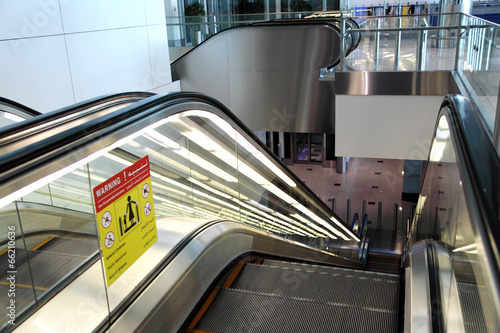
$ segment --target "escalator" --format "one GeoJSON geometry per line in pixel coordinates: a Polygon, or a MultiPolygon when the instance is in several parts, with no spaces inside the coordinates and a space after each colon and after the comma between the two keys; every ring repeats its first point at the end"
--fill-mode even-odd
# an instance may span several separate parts
{"type": "MultiPolygon", "coordinates": [[[[362,266],[357,256],[350,259],[325,250],[326,244],[336,243],[340,254],[341,244],[354,250],[359,246],[361,238],[350,230],[306,187],[266,150],[244,126],[218,102],[198,94],[177,93],[164,96],[148,96],[133,94],[104,98],[68,108],[77,111],[65,116],[58,111],[29,121],[28,125],[11,126],[1,133],[0,202],[0,223],[11,232],[2,239],[2,259],[10,263],[1,273],[2,287],[6,288],[1,300],[4,305],[15,300],[15,309],[5,308],[3,330],[36,331],[47,321],[55,331],[67,329],[68,321],[85,331],[108,327],[122,317],[132,301],[171,267],[190,246],[195,246],[198,238],[209,232],[219,239],[224,228],[229,228],[231,235],[241,234],[254,240],[241,243],[243,254],[250,248],[260,249],[282,245],[271,253],[294,254],[300,258],[312,260],[319,249],[323,254],[322,262],[335,262],[354,267],[362,266]],[[146,155],[150,158],[156,220],[159,237],[153,247],[113,285],[103,284],[102,243],[96,227],[92,197],[92,188],[146,155]],[[323,240],[317,243],[317,250],[282,237],[295,234],[323,240]],[[69,312],[69,317],[62,323],[56,313],[69,312]],[[9,323],[9,314],[16,319],[15,326],[9,323]],[[73,299],[78,299],[78,307],[73,306],[73,299]],[[80,307],[87,304],[90,308],[83,311],[80,307]]],[[[214,266],[216,276],[219,268],[214,266]]]]}
{"type": "MultiPolygon", "coordinates": [[[[173,62],[171,66],[173,80],[181,80],[182,90],[203,93],[214,97],[234,112],[238,118],[252,130],[267,130],[283,132],[328,133],[335,133],[335,95],[334,82],[321,80],[321,75],[339,64],[341,57],[341,44],[346,55],[353,51],[360,42],[360,34],[342,34],[340,21],[333,19],[304,19],[300,20],[278,20],[228,29],[214,35],[173,62]]],[[[356,28],[356,21],[347,19],[345,29],[356,28]]]]}
{"type": "MultiPolygon", "coordinates": [[[[493,331],[498,325],[498,205],[498,179],[500,163],[489,138],[476,135],[482,131],[471,105],[461,97],[450,97],[444,102],[437,123],[423,188],[404,254],[402,275],[365,271],[366,235],[353,232],[316,196],[262,145],[245,126],[218,101],[196,93],[173,93],[168,95],[148,97],[121,109],[99,115],[80,116],[76,122],[64,122],[57,135],[47,136],[43,130],[22,134],[22,126],[18,126],[13,140],[0,146],[0,224],[6,230],[15,229],[16,273],[15,291],[32,293],[15,310],[16,326],[2,321],[3,331],[30,332],[41,331],[178,332],[292,331],[305,332],[332,331],[475,331],[493,331]],[[103,242],[96,225],[92,196],[93,188],[145,156],[149,155],[158,240],[112,284],[107,284],[102,255],[103,242]],[[50,256],[50,266],[36,261],[50,256]],[[69,269],[62,275],[57,266],[68,265],[69,269]]],[[[4,251],[13,247],[8,235],[0,241],[4,251]]],[[[3,287],[12,288],[7,276],[2,275],[3,287]]],[[[50,123],[51,131],[57,131],[58,124],[50,123]]]]}
{"type": "Polygon", "coordinates": [[[22,121],[41,114],[41,113],[26,106],[11,100],[1,97],[0,98],[0,128],[12,124],[22,121]]]}
{"type": "Polygon", "coordinates": [[[400,281],[399,275],[372,272],[366,271],[265,259],[251,263],[239,263],[220,289],[216,289],[217,295],[212,294],[204,305],[185,332],[236,332],[240,331],[271,332],[289,331],[304,332],[398,332],[399,297],[400,281]]]}

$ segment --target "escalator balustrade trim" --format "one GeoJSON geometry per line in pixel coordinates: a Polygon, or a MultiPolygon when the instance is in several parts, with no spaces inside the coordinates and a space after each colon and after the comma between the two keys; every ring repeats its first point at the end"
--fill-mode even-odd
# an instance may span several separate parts
{"type": "Polygon", "coordinates": [[[39,249],[43,246],[51,241],[56,237],[53,236],[51,236],[41,242],[37,245],[32,248],[31,250],[35,251],[39,249]]]}
{"type": "Polygon", "coordinates": [[[195,328],[208,309],[209,309],[215,299],[222,288],[230,288],[232,284],[237,277],[241,270],[245,264],[240,261],[233,270],[223,285],[223,287],[216,287],[212,292],[201,308],[198,312],[186,331],[188,333],[212,333],[214,332],[199,330],[195,328]]]}

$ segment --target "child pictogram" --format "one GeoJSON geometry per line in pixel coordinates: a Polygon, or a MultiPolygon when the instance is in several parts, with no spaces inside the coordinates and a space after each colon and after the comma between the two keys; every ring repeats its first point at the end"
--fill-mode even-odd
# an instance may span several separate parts
{"type": "Polygon", "coordinates": [[[122,220],[119,216],[120,232],[122,237],[126,233],[134,226],[140,221],[140,218],[138,206],[138,202],[132,200],[131,195],[128,195],[127,199],[126,210],[122,220]]]}

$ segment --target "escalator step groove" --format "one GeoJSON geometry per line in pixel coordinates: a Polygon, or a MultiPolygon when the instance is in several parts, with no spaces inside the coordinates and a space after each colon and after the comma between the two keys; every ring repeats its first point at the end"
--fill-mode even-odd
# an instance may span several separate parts
{"type": "Polygon", "coordinates": [[[32,250],[64,255],[74,256],[86,258],[94,254],[98,249],[98,244],[96,240],[89,241],[87,240],[74,239],[66,238],[52,237],[52,239],[46,243],[42,244],[32,249],[32,250]]]}
{"type": "Polygon", "coordinates": [[[396,312],[398,308],[399,296],[399,279],[392,275],[390,279],[386,276],[381,279],[379,274],[358,274],[358,271],[348,270],[311,271],[286,268],[247,264],[243,269],[237,281],[233,284],[232,288],[266,293],[288,297],[308,299],[327,304],[343,304],[361,308],[384,310],[396,312]]]}
{"type": "Polygon", "coordinates": [[[340,273],[344,272],[346,275],[347,273],[368,276],[377,276],[377,278],[399,279],[399,275],[394,273],[378,272],[369,271],[363,270],[359,270],[344,268],[309,264],[272,260],[266,259],[262,264],[262,266],[266,266],[286,268],[302,270],[324,272],[328,272],[335,271],[340,273]]]}
{"type": "Polygon", "coordinates": [[[457,284],[466,332],[491,332],[496,331],[493,323],[495,323],[494,311],[490,306],[491,303],[487,302],[481,302],[481,299],[487,299],[488,297],[486,289],[484,286],[467,283],[459,282],[457,284]]]}
{"type": "Polygon", "coordinates": [[[262,293],[230,289],[223,289],[197,327],[200,330],[220,333],[229,332],[336,332],[393,332],[397,331],[397,314],[390,311],[381,311],[365,308],[333,304],[325,304],[310,300],[304,300],[262,293]]]}

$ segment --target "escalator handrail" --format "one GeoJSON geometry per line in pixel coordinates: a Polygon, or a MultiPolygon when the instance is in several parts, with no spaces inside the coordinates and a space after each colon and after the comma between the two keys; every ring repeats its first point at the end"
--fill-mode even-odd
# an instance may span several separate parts
{"type": "MultiPolygon", "coordinates": [[[[29,143],[25,145],[20,144],[16,150],[9,150],[9,145],[0,146],[0,187],[4,188],[4,195],[0,199],[54,172],[55,167],[52,162],[59,161],[56,171],[74,163],[79,154],[74,154],[80,149],[85,151],[85,157],[107,146],[101,139],[110,136],[116,131],[123,130],[132,133],[144,127],[144,122],[141,126],[136,123],[147,118],[152,123],[181,111],[175,110],[175,107],[187,103],[202,103],[214,108],[215,112],[241,132],[248,139],[278,167],[312,198],[323,214],[341,220],[330,208],[273,154],[269,150],[246,125],[241,122],[235,115],[220,102],[203,94],[194,92],[176,92],[165,95],[158,95],[147,98],[121,109],[85,122],[80,120],[78,126],[66,126],[65,130],[53,136],[44,137],[42,133],[36,133],[24,139],[29,143]]],[[[349,237],[354,237],[343,229],[337,229],[349,237]]],[[[114,142],[118,138],[113,138],[114,142]]]]}
{"type": "MultiPolygon", "coordinates": [[[[500,288],[494,283],[500,279],[500,225],[499,221],[500,207],[500,159],[474,108],[468,99],[459,95],[451,95],[446,97],[441,106],[438,122],[442,115],[446,116],[449,126],[450,134],[455,152],[469,215],[475,227],[483,248],[490,281],[494,282],[491,291],[495,294],[491,299],[500,302],[500,288]]],[[[496,304],[498,310],[500,310],[500,304],[496,304]]]]}
{"type": "MultiPolygon", "coordinates": [[[[297,20],[297,22],[293,22],[267,21],[257,22],[247,25],[238,26],[229,28],[221,31],[209,37],[199,44],[194,47],[174,61],[172,62],[171,66],[175,66],[177,62],[179,62],[191,53],[202,45],[216,37],[219,37],[220,35],[234,31],[237,29],[248,29],[258,27],[266,27],[283,25],[296,26],[307,25],[314,26],[327,26],[333,29],[339,34],[339,39],[341,34],[340,29],[336,25],[331,22],[311,19],[312,20],[306,19],[308,20],[297,20]]],[[[332,68],[336,66],[339,61],[335,61],[323,67],[332,68]]]]}
{"type": "MultiPolygon", "coordinates": [[[[312,22],[321,23],[326,23],[331,24],[337,28],[340,35],[341,32],[341,27],[342,21],[346,21],[346,26],[347,30],[354,29],[360,29],[359,24],[353,19],[349,17],[341,17],[337,18],[333,17],[315,17],[317,18],[276,19],[270,21],[258,22],[252,25],[263,25],[267,23],[282,24],[303,24],[312,22]]],[[[345,53],[345,57],[346,57],[359,46],[361,39],[361,32],[357,32],[349,35],[354,39],[345,53]]],[[[332,67],[328,67],[329,69],[332,67]]]]}
{"type": "MultiPolygon", "coordinates": [[[[125,92],[127,93],[108,94],[90,99],[65,107],[49,112],[43,114],[37,111],[32,110],[38,114],[36,119],[32,118],[27,119],[21,123],[18,123],[3,127],[0,132],[0,145],[4,144],[10,140],[24,136],[36,129],[37,132],[42,132],[48,129],[48,127],[56,126],[55,121],[56,121],[74,114],[82,113],[87,110],[92,110],[99,107],[116,103],[125,103],[128,101],[137,101],[154,95],[153,93],[145,92],[125,92]]],[[[0,97],[0,103],[2,101],[0,97]]]]}
{"type": "Polygon", "coordinates": [[[41,115],[42,113],[22,104],[12,100],[2,97],[0,97],[0,111],[2,111],[12,113],[23,118],[28,119],[35,116],[41,115]],[[8,110],[3,109],[3,106],[7,106],[8,110]]]}

